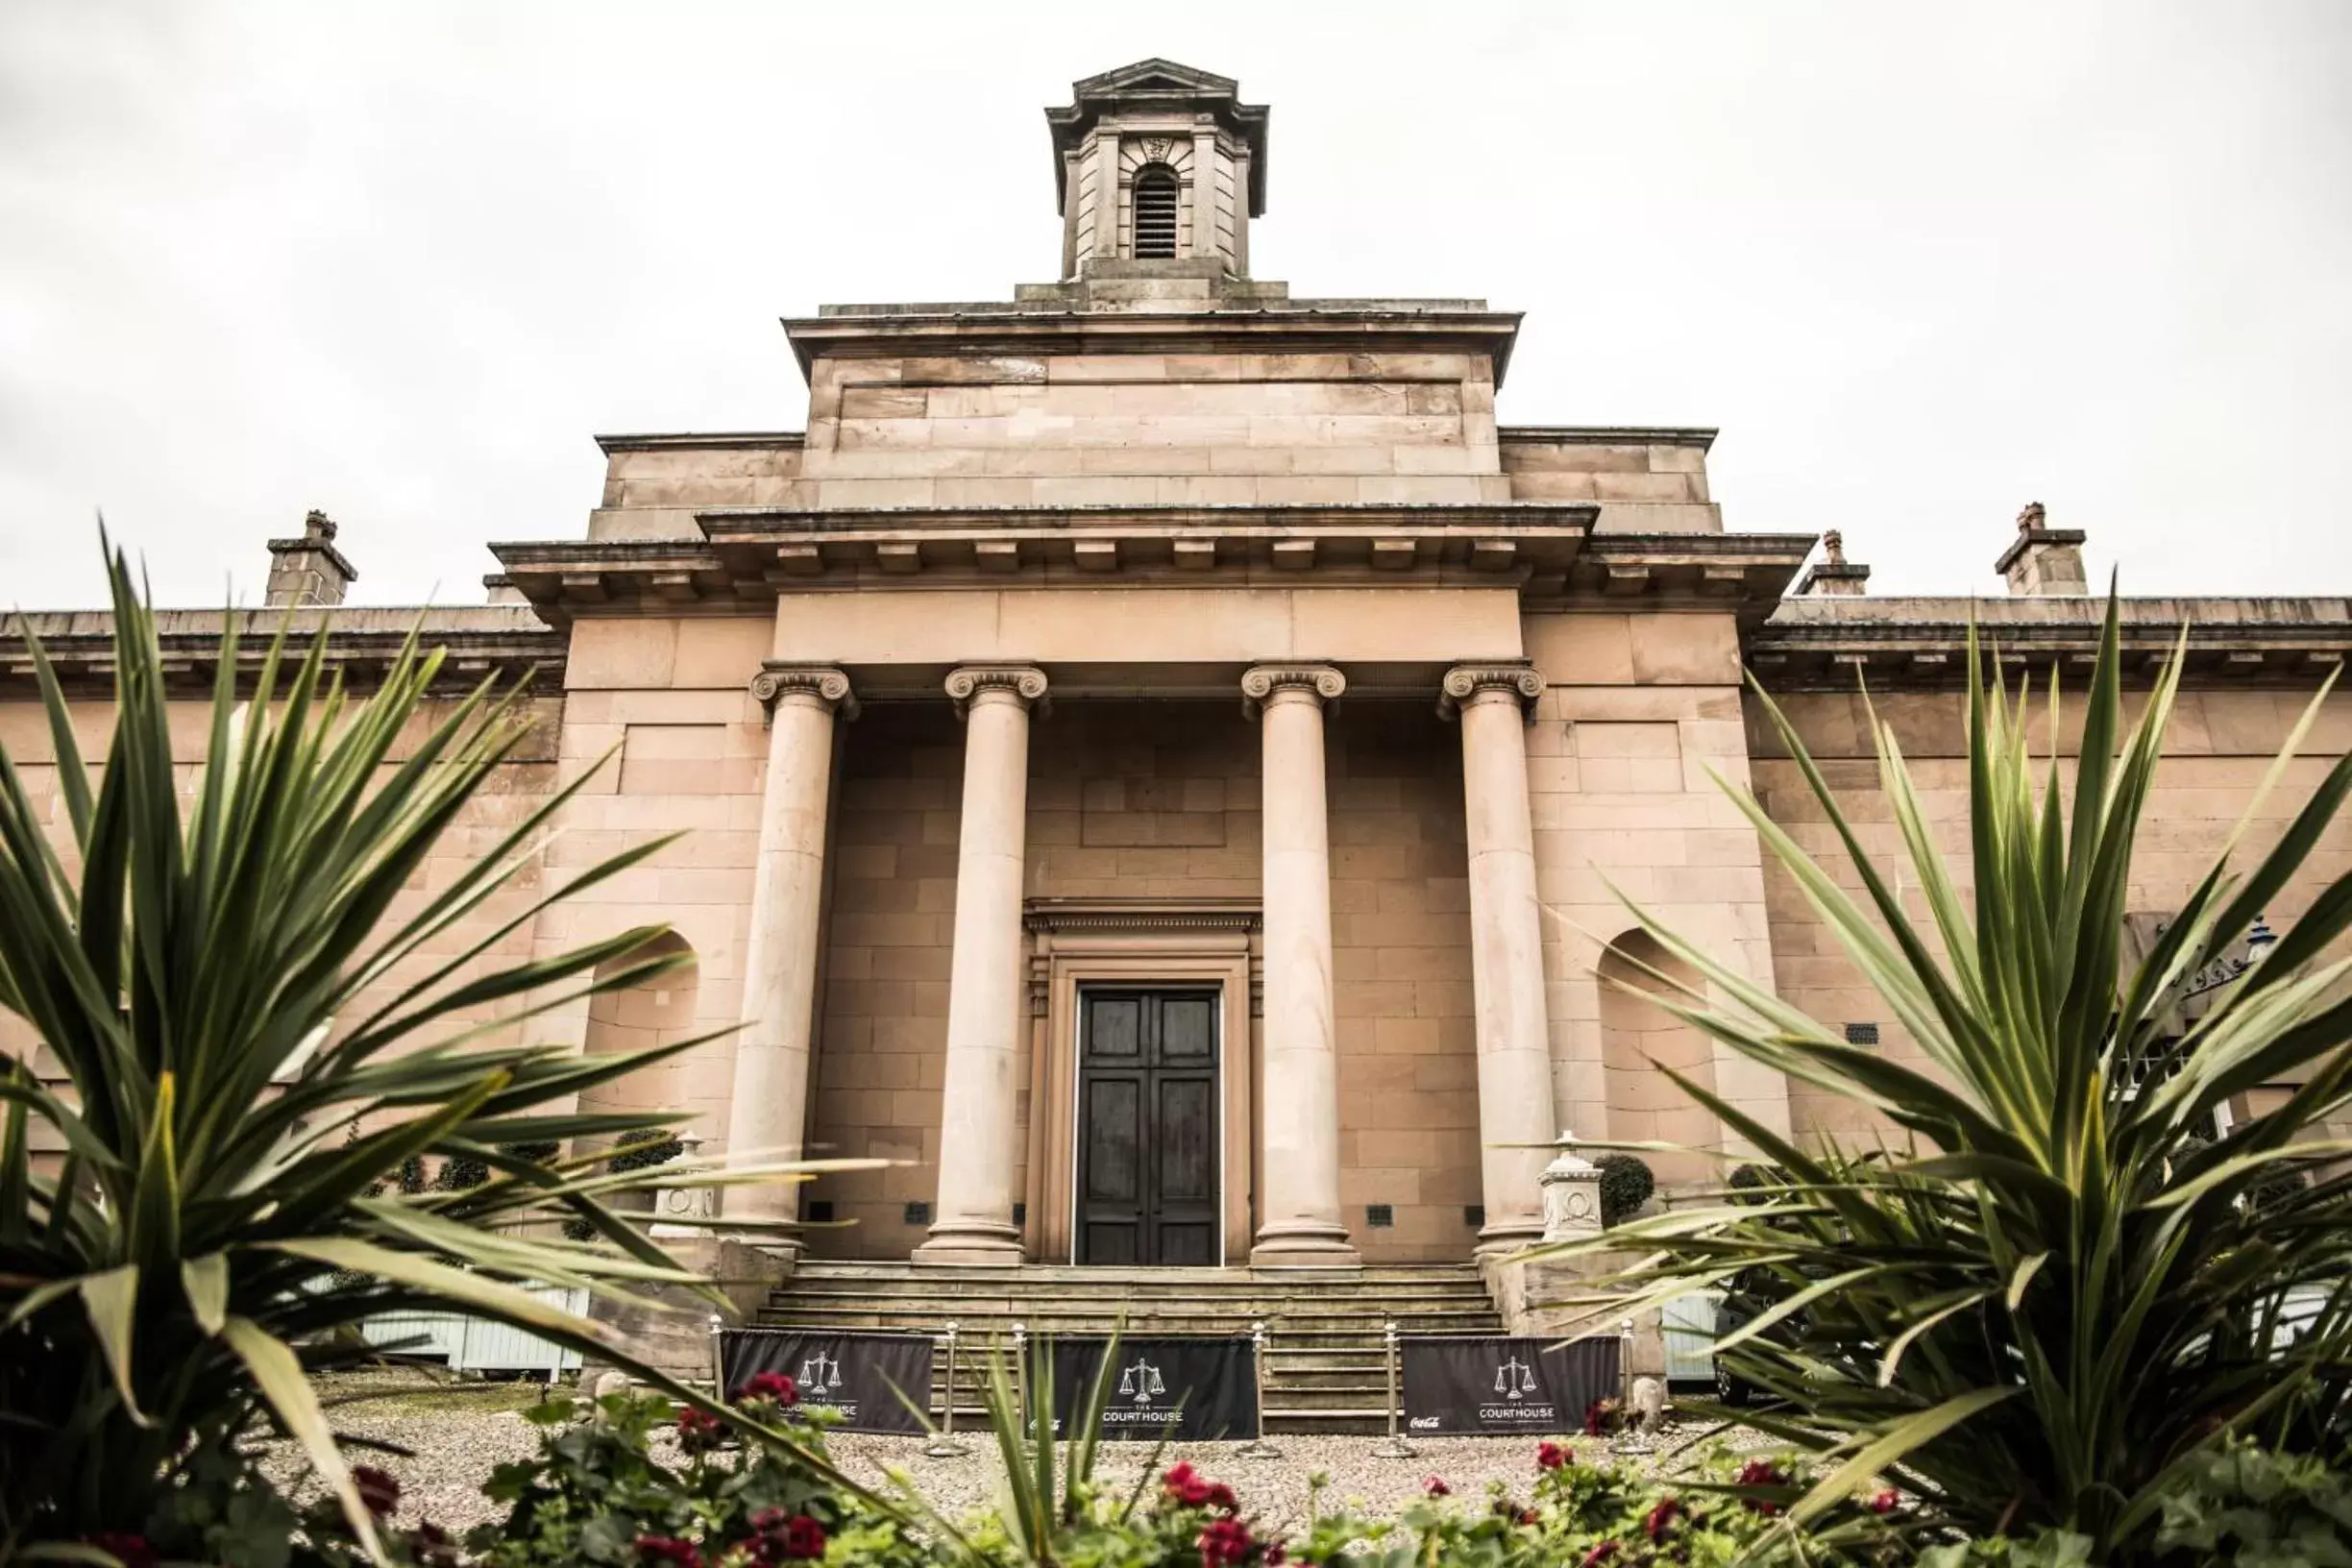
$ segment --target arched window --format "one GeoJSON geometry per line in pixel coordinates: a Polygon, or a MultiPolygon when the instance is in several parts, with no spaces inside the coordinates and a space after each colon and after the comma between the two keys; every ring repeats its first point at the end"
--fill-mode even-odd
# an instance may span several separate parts
{"type": "Polygon", "coordinates": [[[1152,163],[1139,168],[1133,179],[1133,256],[1138,258],[1174,258],[1177,254],[1177,223],[1179,185],[1175,171],[1164,163],[1152,163]]]}

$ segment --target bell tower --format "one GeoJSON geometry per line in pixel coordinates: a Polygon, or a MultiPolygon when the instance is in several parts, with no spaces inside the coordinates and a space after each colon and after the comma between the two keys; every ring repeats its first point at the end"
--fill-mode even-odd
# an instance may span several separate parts
{"type": "Polygon", "coordinates": [[[1264,211],[1267,107],[1239,102],[1237,82],[1157,58],[1076,82],[1069,106],[1045,110],[1056,153],[1057,192],[1065,226],[1062,276],[1066,282],[1093,277],[1245,279],[1248,275],[1248,223],[1264,211]]]}

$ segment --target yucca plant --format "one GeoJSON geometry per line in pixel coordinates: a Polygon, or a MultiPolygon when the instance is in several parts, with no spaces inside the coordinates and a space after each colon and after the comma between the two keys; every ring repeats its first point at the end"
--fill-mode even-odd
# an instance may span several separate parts
{"type": "Polygon", "coordinates": [[[368,1553],[380,1547],[306,1373],[363,1354],[355,1327],[373,1314],[425,1308],[463,1311],[580,1347],[690,1396],[631,1360],[589,1321],[538,1302],[522,1286],[696,1283],[605,1203],[633,1185],[722,1178],[517,1157],[514,1146],[658,1131],[673,1115],[572,1114],[574,1094],[695,1043],[597,1058],[524,1040],[528,1019],[593,991],[638,983],[674,961],[630,961],[662,928],[643,926],[553,957],[510,964],[500,947],[538,911],[646,858],[663,840],[631,848],[535,896],[520,880],[576,783],[532,807],[497,846],[435,892],[400,901],[432,848],[528,727],[521,693],[487,681],[417,726],[443,660],[412,638],[364,701],[325,678],[325,631],[297,658],[282,628],[242,696],[234,620],[225,632],[203,762],[185,795],[177,781],[156,627],[120,553],[110,557],[116,695],[102,770],[86,764],[60,682],[35,644],[71,861],[51,841],[16,767],[0,751],[0,1000],[62,1066],[63,1082],[41,1080],[29,1057],[0,1059],[0,1559],[90,1556],[73,1541],[148,1531],[204,1477],[267,1492],[243,1452],[272,1429],[296,1438],[368,1553]],[[424,1157],[483,1163],[492,1179],[466,1189],[414,1191],[398,1177],[424,1157]],[[585,1242],[515,1230],[550,1218],[587,1227],[585,1242]],[[36,1158],[36,1131],[62,1156],[36,1158]]]}
{"type": "MultiPolygon", "coordinates": [[[[1602,1243],[1638,1256],[1606,1283],[1647,1307],[1694,1289],[1724,1288],[1748,1317],[1715,1347],[1736,1374],[1777,1403],[1746,1420],[1842,1462],[1793,1512],[1800,1524],[1880,1472],[1918,1494],[1931,1516],[1982,1534],[2061,1528],[2090,1537],[2097,1563],[2144,1561],[2167,1491],[2227,1433],[2345,1455],[2345,1385],[2352,1369],[2352,1184],[2329,1128],[2352,1084],[2352,964],[2331,954],[2352,919],[2352,876],[2329,882],[2247,971],[2185,1024],[2176,1001],[2290,888],[2352,785],[2352,760],[2336,762],[2273,846],[2241,870],[2232,862],[2318,714],[2315,698],[2227,843],[2142,963],[2128,966],[2122,944],[2133,849],[2181,675],[2177,649],[2126,730],[2117,606],[2110,600],[2072,769],[2029,754],[2030,679],[2014,696],[1971,642],[1967,699],[1972,900],[1948,871],[1890,725],[1875,723],[1879,788],[1907,853],[1904,870],[1879,868],[1779,707],[1756,693],[1859,875],[1858,897],[1743,791],[1731,792],[1767,846],[1928,1061],[1921,1069],[1848,1041],[1637,909],[1643,927],[1703,976],[1720,1001],[1680,987],[1668,1010],[1740,1054],[1866,1110],[1894,1130],[1883,1147],[1839,1152],[1790,1139],[1680,1074],[1669,1074],[1778,1167],[1770,1177],[1608,1232],[1602,1243]],[[2280,1082],[2301,1086],[2215,1136],[2216,1110],[2280,1082]]],[[[2062,733],[2053,675],[2047,733],[2062,733]]]]}

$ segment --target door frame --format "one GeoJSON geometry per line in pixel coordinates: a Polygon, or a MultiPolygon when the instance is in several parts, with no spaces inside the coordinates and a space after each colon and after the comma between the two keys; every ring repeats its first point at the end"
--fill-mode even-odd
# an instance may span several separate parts
{"type": "MultiPolygon", "coordinates": [[[[1072,1095],[1068,1133],[1071,1178],[1066,1221],[1069,1229],[1068,1257],[1059,1260],[1076,1266],[1124,1266],[1085,1264],[1077,1258],[1079,1195],[1077,1176],[1083,1163],[1083,1133],[1076,1111],[1083,1102],[1085,995],[1092,991],[1199,995],[1208,992],[1219,999],[1214,1015],[1213,1054],[1219,1091],[1213,1098],[1218,1163],[1217,1231],[1212,1256],[1220,1262],[1227,1258],[1228,1207],[1226,1190],[1234,1153],[1225,1140],[1227,1052],[1223,985],[1213,981],[1158,980],[1146,983],[1090,978],[1078,983],[1073,1004],[1076,1027],[1071,1038],[1072,1095]]],[[[1159,1268],[1172,1265],[1138,1264],[1132,1266],[1159,1268]]]]}
{"type": "Polygon", "coordinates": [[[1024,917],[1031,935],[1030,983],[1031,1060],[1023,1240],[1027,1258],[1074,1264],[1076,1252],[1077,1069],[1081,986],[1213,990],[1218,992],[1219,1138],[1221,1146],[1218,1258],[1227,1265],[1246,1264],[1253,1229],[1256,1084],[1260,1059],[1261,919],[1255,899],[1032,899],[1024,917]]]}

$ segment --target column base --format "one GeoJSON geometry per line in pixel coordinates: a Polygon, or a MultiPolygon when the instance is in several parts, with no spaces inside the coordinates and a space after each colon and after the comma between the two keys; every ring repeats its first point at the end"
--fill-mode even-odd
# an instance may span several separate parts
{"type": "Polygon", "coordinates": [[[1018,1267],[1025,1262],[1019,1232],[1009,1224],[968,1220],[934,1225],[928,1239],[915,1249],[910,1260],[920,1265],[1018,1267]]]}
{"type": "Polygon", "coordinates": [[[1350,1242],[1344,1226],[1298,1221],[1289,1225],[1262,1227],[1251,1251],[1249,1262],[1252,1270],[1271,1268],[1360,1268],[1362,1261],[1360,1253],[1350,1242]]]}
{"type": "Polygon", "coordinates": [[[1540,1216],[1511,1217],[1481,1228],[1473,1257],[1482,1260],[1507,1256],[1542,1242],[1544,1238],[1544,1225],[1540,1216]]]}

